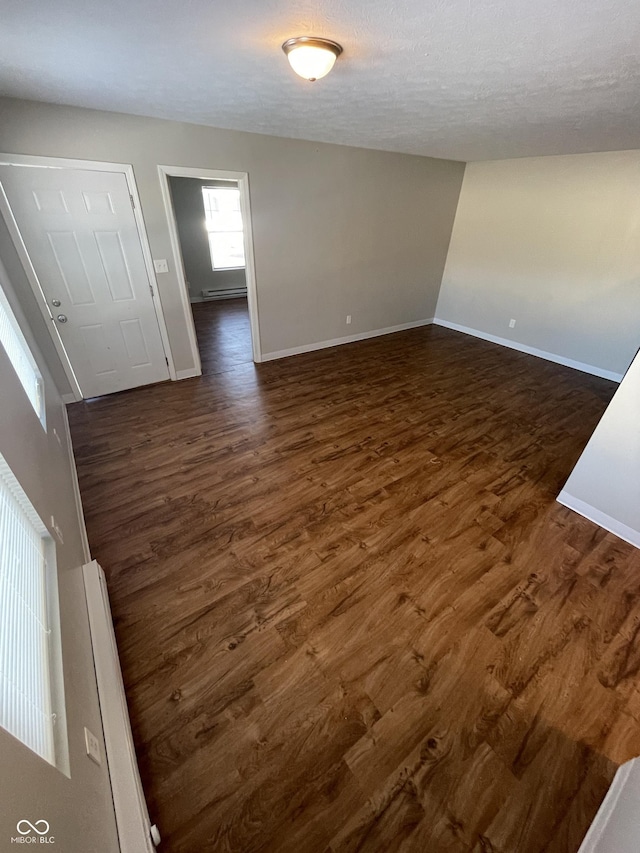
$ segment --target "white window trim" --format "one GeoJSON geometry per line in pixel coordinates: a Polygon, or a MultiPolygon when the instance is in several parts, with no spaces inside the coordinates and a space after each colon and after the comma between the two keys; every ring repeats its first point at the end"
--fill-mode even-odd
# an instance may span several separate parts
{"type": "Polygon", "coordinates": [[[217,234],[241,234],[244,241],[244,223],[242,220],[242,213],[240,189],[238,185],[226,187],[218,186],[202,186],[203,203],[205,212],[205,228],[207,219],[207,207],[204,201],[204,195],[207,190],[227,192],[234,191],[238,193],[239,205],[239,211],[243,228],[230,231],[212,230],[207,227],[208,244],[211,264],[213,272],[220,272],[246,269],[246,258],[244,264],[231,266],[217,266],[215,265],[210,236],[212,233],[217,234]]]}
{"type": "MultiPolygon", "coordinates": [[[[32,407],[42,426],[46,430],[46,410],[43,378],[36,361],[25,338],[19,323],[4,292],[6,276],[4,268],[0,263],[0,310],[4,313],[15,336],[20,349],[20,353],[30,367],[33,374],[30,378],[31,382],[26,381],[22,371],[18,368],[10,352],[3,346],[25,393],[32,407]],[[33,391],[28,387],[33,382],[33,391]]],[[[1,338],[0,345],[4,345],[1,338]]]]}

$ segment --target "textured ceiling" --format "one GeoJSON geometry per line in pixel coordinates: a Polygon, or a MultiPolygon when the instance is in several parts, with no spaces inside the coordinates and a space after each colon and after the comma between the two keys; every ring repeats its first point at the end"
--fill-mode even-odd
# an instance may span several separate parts
{"type": "Polygon", "coordinates": [[[373,0],[243,0],[0,0],[0,92],[7,95],[166,118],[269,134],[465,160],[620,149],[640,147],[640,4],[635,0],[373,0]],[[312,84],[295,77],[279,47],[287,37],[306,34],[330,37],[344,45],[344,53],[328,77],[312,84]]]}

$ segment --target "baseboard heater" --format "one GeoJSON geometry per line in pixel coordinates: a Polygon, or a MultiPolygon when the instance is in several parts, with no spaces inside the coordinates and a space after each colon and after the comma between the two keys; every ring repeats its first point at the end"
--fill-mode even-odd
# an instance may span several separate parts
{"type": "Polygon", "coordinates": [[[111,614],[105,577],[102,569],[95,560],[83,567],[84,581],[105,745],[107,763],[111,784],[116,822],[121,853],[153,853],[160,839],[157,827],[151,825],[138,769],[111,614]]]}
{"type": "Polygon", "coordinates": [[[225,299],[242,297],[247,295],[247,291],[246,287],[238,287],[240,288],[215,289],[201,290],[201,296],[205,299],[225,299]]]}

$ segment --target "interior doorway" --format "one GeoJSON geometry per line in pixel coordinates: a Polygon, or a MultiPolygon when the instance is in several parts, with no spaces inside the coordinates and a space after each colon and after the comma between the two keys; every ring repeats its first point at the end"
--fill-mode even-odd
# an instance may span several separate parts
{"type": "Polygon", "coordinates": [[[223,372],[244,363],[261,360],[259,337],[247,175],[243,173],[190,169],[179,167],[159,167],[178,274],[182,273],[183,300],[187,302],[193,319],[193,343],[204,374],[223,372]]]}

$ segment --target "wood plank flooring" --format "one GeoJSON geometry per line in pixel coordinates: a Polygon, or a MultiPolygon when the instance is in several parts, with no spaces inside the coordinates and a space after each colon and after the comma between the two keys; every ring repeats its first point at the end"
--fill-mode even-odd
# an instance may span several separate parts
{"type": "Polygon", "coordinates": [[[243,363],[251,363],[253,359],[252,350],[251,332],[248,313],[247,297],[194,303],[191,305],[202,366],[202,371],[204,375],[222,372],[233,368],[243,363]]]}
{"type": "Polygon", "coordinates": [[[612,383],[434,326],[260,365],[245,362],[202,378],[148,387],[69,408],[92,553],[106,569],[141,769],[153,818],[162,827],[164,852],[341,853],[396,851],[419,853],[575,853],[620,763],[640,753],[640,552],[554,501],[614,390],[612,383]]]}

